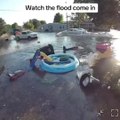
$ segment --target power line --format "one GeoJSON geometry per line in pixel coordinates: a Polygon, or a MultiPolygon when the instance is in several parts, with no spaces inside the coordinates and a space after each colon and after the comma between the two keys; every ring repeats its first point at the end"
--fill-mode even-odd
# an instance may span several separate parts
{"type": "Polygon", "coordinates": [[[5,12],[17,12],[21,10],[17,10],[7,9],[0,9],[0,11],[5,12]]]}

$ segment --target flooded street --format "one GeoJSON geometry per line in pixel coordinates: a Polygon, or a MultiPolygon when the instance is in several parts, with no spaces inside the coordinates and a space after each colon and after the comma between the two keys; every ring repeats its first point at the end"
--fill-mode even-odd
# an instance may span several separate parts
{"type": "MultiPolygon", "coordinates": [[[[62,74],[54,74],[43,72],[39,73],[35,72],[30,68],[29,61],[33,56],[36,50],[45,45],[52,44],[55,50],[55,53],[63,52],[63,46],[66,46],[66,48],[74,47],[75,46],[79,46],[78,50],[71,51],[67,51],[67,53],[71,53],[76,55],[79,59],[81,55],[86,55],[90,53],[95,51],[96,43],[103,41],[111,41],[113,48],[114,46],[115,57],[120,60],[119,51],[119,43],[120,43],[119,39],[110,40],[106,38],[105,39],[101,38],[97,39],[93,38],[89,38],[67,37],[56,37],[56,33],[38,33],[38,40],[24,41],[17,42],[14,40],[7,42],[5,41],[4,45],[0,49],[0,66],[4,66],[6,68],[3,72],[0,77],[0,120],[120,120],[120,95],[112,93],[113,91],[103,88],[100,85],[91,87],[85,90],[80,87],[76,74],[77,70],[68,73],[62,74]],[[12,73],[15,71],[20,69],[25,70],[25,75],[10,83],[8,73],[12,73]]],[[[98,67],[98,76],[100,72],[101,72],[98,67]]],[[[100,66],[105,66],[104,64],[100,66]]]]}

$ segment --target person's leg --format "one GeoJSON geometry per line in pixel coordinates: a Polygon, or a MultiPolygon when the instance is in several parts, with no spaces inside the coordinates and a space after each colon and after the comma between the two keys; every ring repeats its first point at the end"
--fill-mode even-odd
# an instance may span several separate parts
{"type": "Polygon", "coordinates": [[[35,63],[37,59],[38,56],[40,56],[40,50],[39,49],[37,50],[36,51],[33,57],[30,61],[30,65],[33,69],[35,67],[35,63]]]}

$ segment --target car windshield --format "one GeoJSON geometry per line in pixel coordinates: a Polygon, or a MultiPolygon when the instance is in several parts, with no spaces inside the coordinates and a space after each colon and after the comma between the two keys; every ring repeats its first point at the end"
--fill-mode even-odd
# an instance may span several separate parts
{"type": "Polygon", "coordinates": [[[28,34],[32,32],[31,31],[27,31],[28,34]]]}
{"type": "Polygon", "coordinates": [[[28,34],[32,32],[30,31],[26,31],[22,32],[22,34],[28,34]]]}
{"type": "Polygon", "coordinates": [[[27,34],[27,32],[22,32],[22,34],[27,34]]]}

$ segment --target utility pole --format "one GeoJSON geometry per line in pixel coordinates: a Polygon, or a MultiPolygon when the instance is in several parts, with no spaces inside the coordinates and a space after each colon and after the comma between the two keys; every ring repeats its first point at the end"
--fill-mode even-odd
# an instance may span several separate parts
{"type": "Polygon", "coordinates": [[[69,27],[68,16],[66,12],[66,17],[67,27],[67,31],[69,27]]]}
{"type": "MultiPolygon", "coordinates": [[[[67,29],[68,31],[69,26],[68,19],[68,15],[66,11],[66,19],[67,29]]],[[[65,4],[67,4],[67,0],[65,2],[65,4]]]]}

